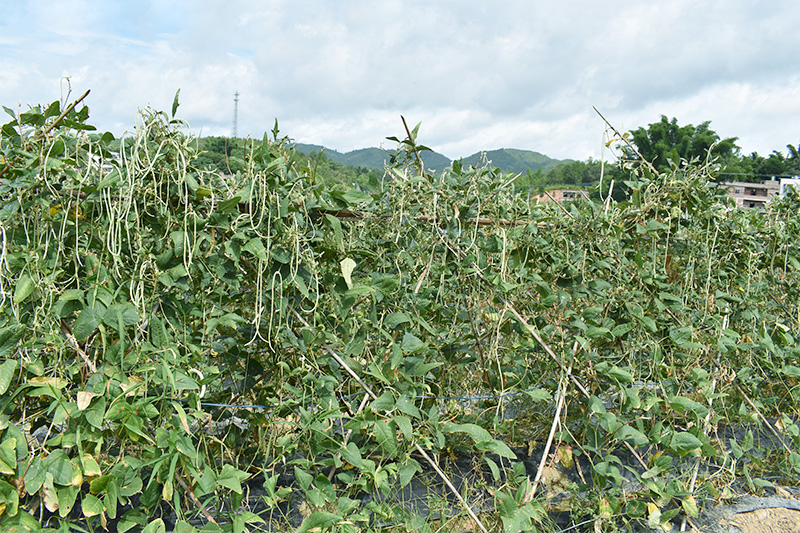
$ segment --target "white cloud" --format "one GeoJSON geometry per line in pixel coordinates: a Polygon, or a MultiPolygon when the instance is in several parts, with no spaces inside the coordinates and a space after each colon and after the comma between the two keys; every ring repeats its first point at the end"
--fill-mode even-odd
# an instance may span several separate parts
{"type": "Polygon", "coordinates": [[[532,149],[559,158],[601,157],[603,124],[591,109],[594,104],[621,130],[633,129],[659,120],[661,114],[694,124],[707,120],[721,136],[737,136],[744,152],[768,153],[800,138],[795,126],[800,98],[800,65],[794,60],[800,37],[794,26],[800,17],[800,5],[793,0],[777,0],[767,5],[740,0],[623,2],[584,0],[549,5],[522,0],[441,2],[387,0],[382,2],[274,1],[96,3],[50,1],[12,4],[0,24],[0,104],[45,103],[60,97],[60,78],[68,73],[76,95],[89,87],[93,121],[102,129],[133,128],[136,110],[148,105],[168,110],[176,89],[181,88],[181,116],[205,135],[230,133],[233,115],[233,92],[240,91],[239,131],[259,137],[278,119],[284,131],[296,139],[344,150],[380,144],[388,135],[402,135],[401,113],[412,123],[423,121],[421,141],[453,158],[480,150],[504,147],[532,149]]]}

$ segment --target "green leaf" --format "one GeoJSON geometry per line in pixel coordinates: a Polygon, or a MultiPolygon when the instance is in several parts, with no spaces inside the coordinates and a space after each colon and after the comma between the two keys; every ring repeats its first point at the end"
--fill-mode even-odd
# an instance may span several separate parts
{"type": "Polygon", "coordinates": [[[150,340],[153,345],[158,348],[166,346],[172,341],[166,329],[164,321],[159,316],[152,316],[150,320],[150,340]]]}
{"type": "Polygon", "coordinates": [[[355,205],[372,200],[371,196],[354,189],[349,189],[342,194],[341,197],[347,204],[351,205],[355,205]]]}
{"type": "Polygon", "coordinates": [[[614,337],[618,338],[623,336],[635,328],[636,325],[635,322],[627,322],[619,324],[612,329],[611,333],[614,337]]]}
{"type": "Polygon", "coordinates": [[[416,460],[411,459],[401,464],[398,470],[398,480],[401,487],[405,487],[409,483],[413,477],[415,473],[416,473],[422,470],[416,460]]]}
{"type": "Polygon", "coordinates": [[[415,353],[421,351],[425,347],[425,343],[420,339],[411,333],[408,332],[404,334],[401,344],[401,348],[403,352],[408,353],[415,353]]]}
{"type": "Polygon", "coordinates": [[[693,496],[690,494],[681,499],[681,504],[684,511],[689,517],[696,518],[699,514],[699,510],[696,501],[693,496]]]}
{"type": "Polygon", "coordinates": [[[633,376],[627,371],[615,365],[610,364],[606,361],[602,361],[595,366],[596,370],[600,373],[605,375],[621,383],[626,384],[632,383],[634,380],[633,376]]]}
{"type": "Polygon", "coordinates": [[[118,329],[120,324],[126,327],[137,324],[141,320],[136,309],[132,304],[127,303],[123,304],[119,303],[109,306],[103,316],[103,322],[114,329],[118,329]]]}
{"type": "Polygon", "coordinates": [[[17,439],[6,437],[0,444],[0,461],[3,465],[1,474],[9,475],[14,475],[17,462],[17,439]]]}
{"type": "Polygon", "coordinates": [[[406,313],[402,312],[395,312],[388,314],[384,322],[385,326],[390,329],[395,329],[400,325],[406,323],[410,323],[411,319],[406,313]]]}
{"type": "Polygon", "coordinates": [[[297,466],[294,466],[294,473],[295,477],[303,490],[308,491],[310,485],[313,480],[313,476],[297,466]]]}
{"type": "Polygon", "coordinates": [[[326,218],[333,229],[336,245],[338,250],[344,250],[343,234],[341,222],[338,218],[333,216],[329,214],[325,214],[326,218]]]}
{"type": "Polygon", "coordinates": [[[482,451],[490,453],[509,459],[516,460],[517,457],[507,444],[499,440],[492,439],[488,441],[476,442],[476,450],[482,451]]]}
{"type": "Polygon", "coordinates": [[[586,332],[586,336],[591,339],[596,339],[610,333],[610,329],[603,327],[599,327],[593,326],[588,328],[586,332]]]}
{"type": "Polygon", "coordinates": [[[444,364],[440,362],[432,363],[425,363],[424,361],[420,361],[412,365],[411,368],[407,370],[407,375],[414,377],[421,377],[426,375],[432,370],[444,364]]]}
{"type": "Polygon", "coordinates": [[[489,467],[492,474],[492,479],[496,482],[500,481],[501,477],[500,469],[495,461],[491,459],[487,456],[483,456],[484,460],[489,467]]]}
{"type": "Polygon", "coordinates": [[[648,316],[644,316],[640,318],[640,319],[644,327],[651,333],[655,333],[657,330],[657,326],[656,321],[652,317],[648,316]]]}
{"type": "Polygon", "coordinates": [[[687,327],[674,327],[670,329],[669,334],[670,338],[674,344],[680,347],[684,346],[687,342],[691,340],[692,336],[692,329],[687,327]]]}
{"type": "Polygon", "coordinates": [[[19,278],[16,284],[13,297],[13,302],[17,305],[21,303],[31,295],[35,288],[34,280],[27,273],[23,273],[19,278]]]}
{"type": "Polygon", "coordinates": [[[78,316],[73,326],[73,333],[77,340],[80,341],[86,340],[97,328],[100,325],[102,318],[92,307],[85,307],[78,316]]]}
{"type": "MultiPolygon", "coordinates": [[[[19,496],[14,486],[7,482],[0,479],[0,504],[6,517],[18,515],[19,506],[19,496]]],[[[0,524],[5,525],[5,520],[0,519],[0,524]]],[[[3,527],[4,532],[8,531],[7,527],[3,527]]],[[[27,514],[23,512],[22,514],[27,514]]]]}
{"type": "Polygon", "coordinates": [[[796,453],[797,452],[792,452],[790,455],[790,462],[792,466],[792,467],[796,473],[800,474],[800,454],[796,453]]]}
{"type": "Polygon", "coordinates": [[[171,114],[173,119],[175,117],[177,110],[179,106],[179,102],[180,88],[176,91],[173,101],[171,114]]]}
{"type": "Polygon", "coordinates": [[[395,423],[391,420],[377,420],[374,425],[375,435],[376,440],[384,454],[389,457],[394,457],[398,451],[398,446],[396,428],[397,430],[395,423]]]}
{"type": "Polygon", "coordinates": [[[552,394],[545,389],[535,388],[537,389],[529,389],[524,391],[526,395],[530,398],[535,402],[546,402],[552,400],[552,394]]]}
{"type": "Polygon", "coordinates": [[[744,455],[744,451],[735,438],[730,438],[729,441],[734,457],[738,460],[744,455]]]}
{"type": "Polygon", "coordinates": [[[268,258],[266,249],[261,238],[256,237],[249,240],[241,249],[242,252],[248,252],[257,258],[263,261],[267,261],[268,258]]]}
{"type": "Polygon", "coordinates": [[[486,442],[493,440],[489,432],[484,428],[475,424],[470,423],[460,424],[452,422],[447,422],[442,428],[443,433],[465,433],[471,437],[475,443],[486,442]]]}
{"type": "Polygon", "coordinates": [[[0,357],[8,357],[15,352],[19,342],[24,337],[24,328],[20,327],[7,327],[0,330],[0,357]]]}
{"type": "Polygon", "coordinates": [[[142,530],[142,533],[166,533],[166,527],[164,521],[159,518],[152,521],[142,530]]]}
{"type": "Polygon", "coordinates": [[[339,515],[327,512],[318,511],[314,511],[311,516],[304,519],[297,531],[297,533],[306,533],[312,530],[322,531],[333,526],[342,520],[339,515]]]}
{"type": "Polygon", "coordinates": [[[8,359],[0,365],[0,395],[5,394],[9,387],[16,371],[17,361],[13,359],[8,359]]]}
{"type": "Polygon", "coordinates": [[[88,518],[102,514],[105,510],[105,507],[100,499],[91,494],[88,494],[83,497],[81,505],[84,516],[88,518]]]}
{"type": "Polygon", "coordinates": [[[377,412],[386,411],[393,409],[395,405],[395,399],[390,391],[386,391],[379,397],[371,402],[370,406],[373,412],[377,412]]]}
{"type": "Polygon", "coordinates": [[[344,446],[340,450],[343,459],[355,467],[360,469],[364,467],[364,465],[360,451],[358,447],[355,443],[351,442],[344,446]]]}
{"type": "Polygon", "coordinates": [[[621,440],[627,441],[636,446],[644,446],[649,443],[649,439],[642,432],[628,425],[624,425],[617,433],[616,436],[621,440]]]}
{"type": "Polygon", "coordinates": [[[669,446],[680,453],[688,452],[702,447],[702,442],[696,437],[690,433],[686,432],[678,432],[674,432],[669,446]]]}
{"type": "MultiPolygon", "coordinates": [[[[41,526],[37,519],[26,512],[17,512],[15,515],[11,516],[11,508],[7,506],[7,511],[2,520],[3,529],[5,533],[14,533],[37,532],[41,530],[41,526]]],[[[16,492],[12,486],[12,489],[16,495],[16,492]]]]}
{"type": "Polygon", "coordinates": [[[709,412],[707,407],[697,402],[682,396],[675,396],[670,401],[670,406],[677,412],[682,414],[687,412],[691,412],[696,416],[698,420],[704,418],[709,412]]]}
{"type": "Polygon", "coordinates": [[[421,413],[410,398],[405,395],[401,395],[401,397],[397,399],[394,406],[397,410],[410,416],[413,418],[421,418],[421,413]]]}
{"type": "Polygon", "coordinates": [[[217,477],[217,485],[227,488],[239,494],[243,493],[241,485],[242,481],[246,480],[249,476],[247,473],[237,469],[229,464],[225,464],[217,477]]]}
{"type": "Polygon", "coordinates": [[[66,486],[71,484],[73,479],[73,466],[68,456],[64,450],[60,449],[56,449],[50,453],[44,461],[46,468],[46,472],[52,474],[54,483],[58,485],[66,486]]]}
{"type": "Polygon", "coordinates": [[[173,533],[198,533],[198,529],[187,522],[183,520],[176,522],[173,533]]]}
{"type": "Polygon", "coordinates": [[[790,377],[796,377],[794,378],[800,377],[800,367],[793,365],[787,365],[782,367],[781,372],[790,377]]]}
{"type": "Polygon", "coordinates": [[[235,196],[229,199],[221,201],[217,204],[216,211],[222,214],[226,214],[236,212],[238,211],[238,205],[242,200],[241,196],[235,196]]]}
{"type": "Polygon", "coordinates": [[[60,517],[64,518],[69,515],[73,508],[78,494],[80,491],[80,487],[76,486],[64,486],[66,487],[56,488],[57,497],[59,514],[60,517]]]}
{"type": "Polygon", "coordinates": [[[388,294],[395,290],[399,285],[400,281],[397,275],[381,273],[371,273],[371,279],[370,286],[384,294],[388,294]]]}
{"type": "Polygon", "coordinates": [[[413,429],[411,421],[407,416],[401,415],[395,415],[392,419],[397,425],[400,430],[407,441],[411,441],[413,437],[413,429]]]}
{"type": "Polygon", "coordinates": [[[589,407],[593,413],[602,414],[606,414],[606,409],[604,404],[602,400],[596,396],[591,396],[589,399],[589,407]]]}

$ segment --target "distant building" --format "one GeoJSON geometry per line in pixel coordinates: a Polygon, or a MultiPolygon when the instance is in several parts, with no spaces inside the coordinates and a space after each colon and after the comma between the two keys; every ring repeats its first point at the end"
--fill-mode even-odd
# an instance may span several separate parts
{"type": "Polygon", "coordinates": [[[728,189],[728,193],[734,200],[737,206],[752,209],[759,209],[765,212],[767,203],[781,192],[781,182],[774,180],[765,180],[760,183],[738,182],[724,182],[719,185],[728,189]]]}
{"type": "Polygon", "coordinates": [[[780,190],[779,194],[781,197],[785,196],[787,188],[792,187],[800,194],[800,177],[796,177],[794,178],[781,178],[780,183],[780,190]]]}
{"type": "Polygon", "coordinates": [[[562,203],[569,201],[574,201],[580,198],[588,199],[589,197],[587,192],[582,189],[553,189],[539,195],[532,196],[531,199],[541,203],[554,202],[562,203]]]}

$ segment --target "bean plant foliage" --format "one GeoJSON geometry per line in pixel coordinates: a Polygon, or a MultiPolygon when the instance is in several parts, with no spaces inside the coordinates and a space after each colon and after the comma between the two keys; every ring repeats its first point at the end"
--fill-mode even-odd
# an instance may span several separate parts
{"type": "Polygon", "coordinates": [[[199,168],[196,138],[176,115],[178,95],[170,113],[144,109],[133,132],[118,140],[88,124],[88,108],[59,101],[10,114],[0,136],[0,523],[6,531],[166,530],[168,514],[174,531],[242,531],[281,527],[274,518],[301,500],[301,531],[447,530],[445,514],[436,522],[412,514],[391,498],[363,498],[407,486],[436,463],[446,472],[451,456],[472,455],[485,473],[480,526],[512,532],[547,527],[547,492],[519,460],[555,432],[547,464],[580,471],[581,482],[567,488],[573,519],[592,519],[598,531],[636,521],[656,527],[682,517],[695,518],[704,503],[798,479],[800,434],[797,424],[800,320],[800,217],[796,195],[774,203],[767,213],[735,209],[713,182],[713,162],[684,163],[663,174],[632,168],[629,202],[534,205],[514,189],[514,177],[487,166],[425,173],[416,128],[407,132],[384,180],[365,190],[317,183],[312,168],[297,164],[277,127],[260,141],[250,140],[235,176],[199,168]],[[783,446],[761,447],[753,434],[724,431],[740,424],[773,430],[783,446]],[[255,481],[264,489],[258,513],[246,493],[255,481]]]}

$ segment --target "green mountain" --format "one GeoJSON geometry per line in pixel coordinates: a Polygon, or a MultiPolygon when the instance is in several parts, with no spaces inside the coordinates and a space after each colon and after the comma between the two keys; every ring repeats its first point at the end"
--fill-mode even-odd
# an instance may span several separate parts
{"type": "Polygon", "coordinates": [[[570,160],[558,160],[534,151],[504,148],[500,149],[477,153],[463,159],[464,166],[479,166],[484,160],[489,162],[492,166],[497,167],[507,172],[517,173],[530,171],[533,172],[540,168],[544,171],[569,161],[570,160]]]}
{"type": "MultiPolygon", "coordinates": [[[[462,160],[465,166],[477,166],[486,161],[504,171],[517,173],[529,171],[534,172],[540,168],[544,171],[569,161],[553,159],[534,151],[504,148],[502,149],[476,153],[462,160]]],[[[315,144],[295,143],[294,147],[298,152],[309,154],[323,152],[329,159],[347,166],[358,166],[382,170],[388,162],[393,152],[376,148],[369,148],[359,149],[344,153],[315,144]]],[[[427,170],[438,171],[448,167],[452,164],[452,160],[439,153],[431,151],[422,151],[420,155],[427,170]]]]}
{"type": "MultiPolygon", "coordinates": [[[[381,149],[376,147],[359,149],[344,153],[315,144],[295,143],[294,148],[301,153],[310,154],[318,153],[322,151],[328,159],[347,166],[358,166],[382,170],[395,151],[381,149]]],[[[425,151],[420,154],[427,170],[439,171],[450,166],[451,160],[445,156],[435,152],[425,151]]]]}
{"type": "Polygon", "coordinates": [[[329,160],[348,166],[360,166],[382,170],[384,167],[384,163],[388,161],[390,157],[389,153],[378,148],[368,148],[355,150],[345,153],[319,145],[313,144],[295,143],[294,148],[301,153],[312,154],[323,152],[329,160]]]}

